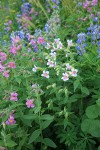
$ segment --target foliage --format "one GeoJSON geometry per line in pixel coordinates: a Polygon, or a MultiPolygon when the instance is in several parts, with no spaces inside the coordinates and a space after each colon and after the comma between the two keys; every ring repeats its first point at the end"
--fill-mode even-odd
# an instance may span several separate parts
{"type": "Polygon", "coordinates": [[[7,4],[6,1],[0,1],[1,3],[2,9],[0,9],[2,21],[0,25],[2,29],[0,35],[0,80],[0,120],[1,124],[0,133],[0,149],[3,150],[36,150],[50,150],[54,149],[61,150],[65,149],[72,150],[100,150],[100,83],[99,85],[100,77],[100,27],[99,23],[100,15],[98,11],[99,9],[99,2],[93,0],[88,2],[87,1],[51,0],[46,1],[44,0],[14,1],[10,0],[7,4]],[[4,12],[6,8],[8,12],[4,12]]]}

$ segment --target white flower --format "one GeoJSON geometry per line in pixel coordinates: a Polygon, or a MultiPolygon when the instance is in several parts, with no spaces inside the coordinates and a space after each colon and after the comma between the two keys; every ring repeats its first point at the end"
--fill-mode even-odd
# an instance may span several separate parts
{"type": "Polygon", "coordinates": [[[66,57],[68,57],[68,54],[66,54],[66,57]]]}
{"type": "Polygon", "coordinates": [[[47,49],[49,49],[51,47],[49,43],[46,43],[48,44],[44,47],[47,49]]]}
{"type": "Polygon", "coordinates": [[[51,52],[50,55],[55,61],[56,58],[56,52],[51,52]]]}
{"type": "Polygon", "coordinates": [[[37,68],[34,64],[34,68],[32,68],[32,71],[35,72],[37,71],[38,67],[37,68]]]}
{"type": "Polygon", "coordinates": [[[54,62],[49,59],[47,63],[48,66],[50,67],[54,67],[55,66],[54,62]]]}
{"type": "Polygon", "coordinates": [[[67,40],[68,47],[74,46],[73,45],[72,40],[67,40]]]}
{"type": "Polygon", "coordinates": [[[51,52],[55,52],[54,48],[53,50],[52,48],[51,52]]]}
{"type": "Polygon", "coordinates": [[[57,48],[59,49],[62,49],[63,44],[60,42],[57,44],[57,48]]]}
{"type": "Polygon", "coordinates": [[[67,72],[63,73],[63,77],[61,79],[64,81],[66,81],[70,79],[68,77],[70,76],[66,73],[67,72]]]}
{"type": "Polygon", "coordinates": [[[66,65],[66,70],[67,70],[72,68],[71,64],[70,66],[68,62],[66,65]]]}
{"type": "Polygon", "coordinates": [[[56,45],[54,43],[52,44],[53,46],[53,51],[56,51],[57,49],[56,45]]]}
{"type": "Polygon", "coordinates": [[[72,67],[70,74],[71,76],[76,77],[77,75],[78,70],[73,68],[72,67]]]}
{"type": "Polygon", "coordinates": [[[54,39],[55,44],[56,43],[60,42],[60,38],[56,39],[54,39]]]}
{"type": "Polygon", "coordinates": [[[43,74],[40,75],[46,78],[49,78],[49,71],[43,71],[43,74]]]}

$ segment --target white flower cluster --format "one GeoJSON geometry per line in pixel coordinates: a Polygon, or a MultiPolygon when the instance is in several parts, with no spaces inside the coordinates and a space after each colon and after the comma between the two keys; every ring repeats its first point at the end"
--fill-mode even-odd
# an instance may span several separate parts
{"type": "MultiPolygon", "coordinates": [[[[54,39],[54,42],[52,43],[47,43],[45,47],[47,50],[50,50],[50,53],[46,55],[45,59],[47,60],[47,64],[48,68],[54,68],[56,71],[56,66],[59,68],[59,66],[61,67],[60,63],[58,66],[57,66],[56,62],[57,52],[58,54],[59,50],[62,50],[63,52],[64,48],[63,45],[59,38],[58,39],[54,39]]],[[[77,75],[78,70],[76,69],[68,63],[64,64],[67,66],[64,68],[62,66],[61,70],[65,70],[64,74],[63,72],[62,75],[61,79],[64,81],[70,80],[68,79],[71,77],[76,77],[77,75]]],[[[42,74],[41,75],[41,76],[46,78],[50,78],[49,72],[48,70],[44,70],[42,74]]],[[[73,46],[72,40],[67,40],[68,46],[69,47],[73,46]]],[[[31,70],[34,72],[36,72],[38,69],[39,68],[34,65],[34,68],[31,70]]],[[[57,71],[57,75],[59,76],[59,74],[57,71]]],[[[67,57],[66,55],[65,57],[67,57]]]]}
{"type": "Polygon", "coordinates": [[[69,80],[69,76],[70,77],[73,76],[71,77],[76,77],[77,75],[78,70],[74,68],[70,65],[69,64],[68,62],[66,65],[66,72],[61,75],[63,75],[61,79],[64,81],[65,81],[69,80]]]}

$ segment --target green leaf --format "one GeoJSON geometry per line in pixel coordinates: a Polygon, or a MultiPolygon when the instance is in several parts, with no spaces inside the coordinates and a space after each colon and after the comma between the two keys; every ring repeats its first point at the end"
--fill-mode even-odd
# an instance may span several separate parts
{"type": "Polygon", "coordinates": [[[44,144],[50,147],[54,148],[58,147],[57,146],[52,140],[48,138],[44,138],[43,141],[44,144]]]}
{"type": "Polygon", "coordinates": [[[89,133],[90,134],[95,137],[100,137],[100,121],[95,119],[86,119],[82,122],[81,127],[82,131],[85,132],[89,133]]]}
{"type": "Polygon", "coordinates": [[[91,119],[86,119],[82,122],[81,127],[82,131],[85,132],[89,132],[90,130],[91,125],[92,121],[91,119]]]}
{"type": "Polygon", "coordinates": [[[4,146],[5,145],[3,140],[0,140],[0,146],[4,146]]]}
{"type": "Polygon", "coordinates": [[[48,127],[50,125],[53,120],[48,120],[43,122],[42,121],[41,127],[42,125],[42,129],[44,129],[48,127]]]}
{"type": "Polygon", "coordinates": [[[36,139],[37,138],[38,138],[41,133],[40,129],[38,129],[34,131],[31,136],[28,143],[29,144],[35,141],[36,139]]]}
{"type": "Polygon", "coordinates": [[[53,120],[54,118],[55,117],[48,114],[45,114],[41,116],[41,119],[44,120],[53,120]]]}
{"type": "Polygon", "coordinates": [[[98,150],[100,150],[100,146],[99,145],[98,150]]]}
{"type": "Polygon", "coordinates": [[[23,137],[23,138],[19,143],[19,147],[18,145],[17,150],[21,150],[23,145],[24,145],[25,141],[27,137],[23,137]]]}
{"type": "Polygon", "coordinates": [[[30,115],[25,115],[21,116],[24,117],[22,118],[28,120],[32,120],[38,117],[37,116],[35,113],[35,115],[33,114],[28,114],[30,115]]]}
{"type": "Polygon", "coordinates": [[[100,108],[96,105],[92,105],[92,106],[87,107],[86,112],[87,117],[93,119],[93,118],[97,118],[98,117],[100,108]]]}
{"type": "Polygon", "coordinates": [[[83,93],[87,95],[89,95],[89,91],[88,88],[84,87],[81,87],[82,94],[83,93]]]}
{"type": "Polygon", "coordinates": [[[75,80],[74,83],[74,93],[75,91],[78,87],[80,85],[80,81],[79,80],[75,80]]]}
{"type": "Polygon", "coordinates": [[[68,124],[68,120],[66,119],[64,119],[64,128],[65,130],[68,124]]]}
{"type": "Polygon", "coordinates": [[[7,146],[9,147],[13,147],[17,145],[14,141],[10,140],[6,142],[7,146]]]}
{"type": "Polygon", "coordinates": [[[81,95],[79,94],[75,94],[73,95],[70,97],[69,98],[68,104],[69,103],[71,103],[77,101],[81,98],[81,95]]]}

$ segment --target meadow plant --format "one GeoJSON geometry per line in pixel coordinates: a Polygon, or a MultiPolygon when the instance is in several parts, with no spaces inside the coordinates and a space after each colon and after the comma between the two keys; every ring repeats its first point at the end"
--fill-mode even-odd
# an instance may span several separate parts
{"type": "Polygon", "coordinates": [[[16,30],[13,30],[14,20],[9,18],[5,23],[6,31],[7,35],[3,35],[6,40],[1,42],[0,49],[0,86],[1,84],[0,93],[0,123],[1,121],[0,130],[0,150],[44,150],[55,149],[60,150],[64,149],[73,150],[99,150],[100,136],[100,83],[99,85],[100,77],[100,36],[99,13],[96,12],[98,3],[98,0],[87,1],[80,1],[80,4],[74,1],[64,0],[61,1],[57,0],[37,0],[22,0],[16,17],[18,22],[17,23],[16,30]],[[11,27],[11,30],[6,28],[11,27]]]}

